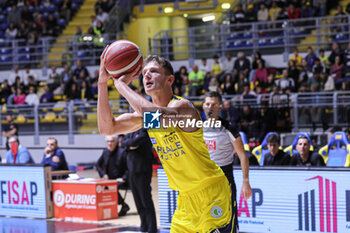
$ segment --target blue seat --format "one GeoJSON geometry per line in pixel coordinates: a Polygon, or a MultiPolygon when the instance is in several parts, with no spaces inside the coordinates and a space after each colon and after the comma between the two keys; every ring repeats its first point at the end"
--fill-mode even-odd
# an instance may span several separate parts
{"type": "Polygon", "coordinates": [[[269,150],[267,148],[267,138],[272,134],[278,134],[275,132],[270,132],[268,133],[267,133],[260,145],[256,147],[252,150],[253,155],[256,156],[256,157],[258,161],[260,166],[263,166],[264,160],[264,158],[265,154],[269,153],[269,150]]]}
{"type": "Polygon", "coordinates": [[[57,7],[55,5],[51,5],[47,7],[47,10],[52,13],[56,11],[57,11],[57,7]]]}
{"type": "Polygon", "coordinates": [[[72,3],[71,6],[71,10],[75,11],[79,9],[79,5],[75,3],[72,3]]]}
{"type": "Polygon", "coordinates": [[[37,6],[36,9],[38,11],[41,13],[44,13],[46,10],[44,6],[40,5],[41,6],[37,6]]]}
{"type": "Polygon", "coordinates": [[[57,22],[58,26],[63,27],[67,24],[66,20],[64,19],[59,19],[57,22]]]}
{"type": "Polygon", "coordinates": [[[286,153],[291,156],[294,154],[298,153],[299,152],[295,149],[298,141],[299,137],[301,137],[303,136],[308,138],[310,146],[310,151],[313,151],[314,149],[314,147],[313,147],[311,139],[308,133],[304,132],[301,132],[297,134],[291,145],[285,148],[284,151],[286,153]]]}
{"type": "Polygon", "coordinates": [[[27,55],[23,55],[18,57],[18,61],[30,61],[30,56],[28,53],[27,55]]]}
{"type": "Polygon", "coordinates": [[[336,131],[333,135],[331,139],[329,140],[328,144],[319,149],[319,153],[323,158],[326,164],[326,166],[331,167],[350,167],[350,143],[348,138],[345,132],[340,131],[336,131]]]}
{"type": "Polygon", "coordinates": [[[6,21],[6,19],[5,15],[4,15],[0,13],[0,22],[6,21]]]}
{"type": "Polygon", "coordinates": [[[11,54],[12,52],[11,48],[2,48],[1,50],[1,54],[8,55],[6,54],[11,54]]]}
{"type": "Polygon", "coordinates": [[[0,31],[0,38],[3,38],[4,37],[4,33],[1,29],[0,31]]]}
{"type": "Polygon", "coordinates": [[[86,51],[78,51],[78,55],[77,53],[78,58],[84,58],[88,56],[88,52],[86,51]]]}
{"type": "Polygon", "coordinates": [[[0,24],[0,30],[1,30],[5,31],[8,27],[8,23],[6,22],[4,22],[0,24]]]}
{"type": "Polygon", "coordinates": [[[241,137],[244,147],[245,152],[246,151],[250,151],[250,149],[248,141],[245,133],[241,131],[239,133],[241,137]]]}
{"type": "Polygon", "coordinates": [[[0,61],[3,62],[8,62],[12,61],[12,58],[13,57],[4,55],[0,57],[0,61]]]}

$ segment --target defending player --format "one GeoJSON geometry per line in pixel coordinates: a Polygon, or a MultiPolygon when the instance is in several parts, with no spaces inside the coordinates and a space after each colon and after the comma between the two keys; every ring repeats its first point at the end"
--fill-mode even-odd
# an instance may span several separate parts
{"type": "MultiPolygon", "coordinates": [[[[194,127],[188,128],[171,127],[163,128],[147,130],[152,142],[158,153],[168,177],[170,188],[179,191],[178,206],[172,220],[171,232],[212,232],[218,230],[222,232],[233,232],[233,218],[230,186],[222,171],[210,158],[203,137],[202,129],[194,127]]],[[[173,69],[170,63],[166,60],[157,56],[149,56],[145,59],[143,72],[143,82],[146,93],[152,97],[152,102],[150,102],[132,90],[128,85],[133,80],[138,78],[140,69],[130,74],[125,75],[114,81],[116,89],[122,94],[136,112],[126,113],[114,118],[108,100],[107,81],[109,77],[104,67],[103,54],[101,56],[98,99],[98,125],[101,134],[108,135],[132,132],[142,127],[142,118],[143,108],[155,108],[163,115],[174,115],[173,121],[186,120],[190,117],[200,121],[200,118],[192,104],[187,100],[173,96],[171,86],[174,81],[173,69]]]]}
{"type": "MultiPolygon", "coordinates": [[[[222,98],[220,94],[216,92],[209,92],[206,96],[203,105],[203,109],[207,118],[207,119],[220,120],[222,123],[220,128],[212,127],[205,127],[203,130],[203,136],[208,148],[211,159],[216,162],[216,164],[220,166],[224,172],[231,186],[234,201],[236,202],[236,187],[233,175],[233,162],[234,152],[236,152],[240,160],[243,176],[243,181],[241,193],[247,200],[252,195],[252,191],[249,182],[249,162],[239,133],[226,121],[220,118],[219,117],[219,113],[222,108],[222,98]]],[[[238,229],[237,212],[237,208],[235,208],[235,229],[238,229]]]]}

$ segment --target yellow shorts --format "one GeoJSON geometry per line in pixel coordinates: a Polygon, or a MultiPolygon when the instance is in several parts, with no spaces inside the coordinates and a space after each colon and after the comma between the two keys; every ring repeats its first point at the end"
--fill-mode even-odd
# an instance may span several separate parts
{"type": "Polygon", "coordinates": [[[222,177],[216,177],[205,181],[205,184],[201,185],[201,188],[184,193],[180,191],[178,198],[178,205],[174,215],[173,214],[171,229],[171,233],[199,232],[204,233],[210,232],[216,229],[230,224],[232,217],[232,213],[231,192],[229,184],[224,174],[222,177]]]}

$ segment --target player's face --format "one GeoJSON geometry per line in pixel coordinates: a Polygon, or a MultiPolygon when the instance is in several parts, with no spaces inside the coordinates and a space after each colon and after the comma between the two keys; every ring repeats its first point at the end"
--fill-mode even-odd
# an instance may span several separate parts
{"type": "Polygon", "coordinates": [[[115,147],[116,149],[117,143],[118,143],[116,138],[111,136],[107,136],[109,137],[106,137],[106,146],[109,151],[114,151],[115,147]]]}
{"type": "Polygon", "coordinates": [[[207,118],[213,118],[217,119],[219,115],[220,109],[221,111],[222,106],[220,103],[218,98],[216,97],[206,97],[204,102],[203,105],[203,109],[205,113],[207,118]]]}
{"type": "Polygon", "coordinates": [[[296,148],[301,156],[306,155],[308,155],[310,148],[309,141],[307,139],[303,138],[299,139],[297,144],[296,147],[296,148]]]}
{"type": "Polygon", "coordinates": [[[269,142],[271,143],[267,143],[267,147],[270,153],[274,156],[278,153],[279,149],[279,145],[280,147],[279,143],[273,142],[269,142]]]}
{"type": "Polygon", "coordinates": [[[156,62],[152,61],[145,65],[142,72],[143,76],[143,82],[145,90],[147,94],[150,94],[155,91],[163,89],[167,83],[166,81],[168,76],[165,72],[164,68],[161,66],[156,62]]]}

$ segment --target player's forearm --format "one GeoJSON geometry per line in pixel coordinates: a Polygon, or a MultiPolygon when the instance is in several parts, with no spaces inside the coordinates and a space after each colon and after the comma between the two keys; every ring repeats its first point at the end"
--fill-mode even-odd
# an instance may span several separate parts
{"type": "Polygon", "coordinates": [[[97,110],[98,116],[98,126],[99,130],[102,135],[107,135],[113,124],[114,117],[109,104],[108,95],[108,86],[106,82],[99,82],[98,85],[98,107],[97,105],[98,111],[97,110]]]}
{"type": "Polygon", "coordinates": [[[236,152],[240,160],[242,170],[243,180],[244,181],[249,181],[249,162],[246,153],[244,149],[243,143],[241,137],[239,137],[234,141],[233,145],[236,152]]]}

